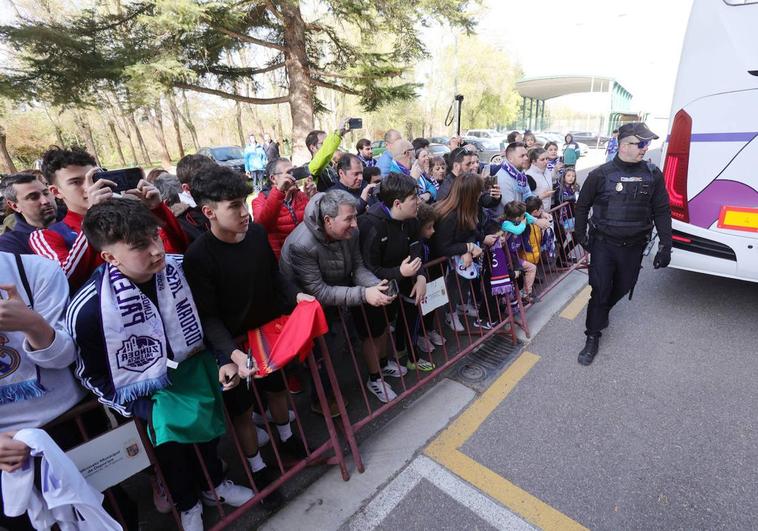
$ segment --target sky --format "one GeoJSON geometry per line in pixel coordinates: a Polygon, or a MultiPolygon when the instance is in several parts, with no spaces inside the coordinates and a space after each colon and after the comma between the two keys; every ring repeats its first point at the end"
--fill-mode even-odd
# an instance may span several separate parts
{"type": "MultiPolygon", "coordinates": [[[[520,0],[484,0],[477,35],[492,44],[504,48],[523,68],[525,77],[574,74],[611,76],[633,94],[632,110],[647,112],[656,117],[668,116],[685,31],[693,0],[637,0],[622,2],[607,0],[542,0],[535,2],[520,0]]],[[[562,101],[584,107],[592,100],[585,97],[562,97],[562,101]]]]}

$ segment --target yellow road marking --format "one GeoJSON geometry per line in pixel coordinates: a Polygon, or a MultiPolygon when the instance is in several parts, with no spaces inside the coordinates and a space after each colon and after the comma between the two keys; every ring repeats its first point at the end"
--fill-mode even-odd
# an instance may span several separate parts
{"type": "Polygon", "coordinates": [[[560,314],[560,317],[570,320],[575,319],[581,312],[584,307],[589,301],[592,288],[588,285],[568,304],[560,314]]]}
{"type": "Polygon", "coordinates": [[[476,431],[484,421],[505,398],[537,362],[541,358],[530,352],[524,352],[513,363],[481,396],[434,440],[425,450],[426,454],[492,498],[518,513],[531,523],[543,529],[582,530],[586,528],[524,490],[462,453],[458,450],[476,431]]]}

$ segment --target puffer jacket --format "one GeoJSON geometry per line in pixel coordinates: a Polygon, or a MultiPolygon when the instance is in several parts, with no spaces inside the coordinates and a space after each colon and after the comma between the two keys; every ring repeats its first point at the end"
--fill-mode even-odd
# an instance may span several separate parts
{"type": "Polygon", "coordinates": [[[282,249],[279,266],[280,270],[287,280],[295,284],[300,291],[312,295],[324,306],[356,306],[365,302],[365,288],[379,284],[379,279],[365,267],[361,254],[359,243],[359,232],[355,231],[350,239],[334,241],[328,238],[318,215],[321,200],[325,193],[318,193],[310,201],[306,207],[304,219],[287,238],[282,249]]]}
{"type": "Polygon", "coordinates": [[[252,200],[253,220],[264,227],[268,235],[268,240],[278,261],[286,238],[303,220],[308,198],[307,194],[299,190],[295,193],[289,206],[284,202],[285,194],[276,187],[267,187],[252,200]]]}

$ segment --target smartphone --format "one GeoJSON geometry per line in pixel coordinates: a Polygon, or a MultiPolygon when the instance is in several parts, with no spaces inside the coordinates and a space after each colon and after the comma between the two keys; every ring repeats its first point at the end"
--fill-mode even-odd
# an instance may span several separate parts
{"type": "Polygon", "coordinates": [[[559,162],[563,163],[564,161],[564,157],[562,156],[560,156],[558,160],[559,160],[559,162]]]}
{"type": "Polygon", "coordinates": [[[106,170],[95,173],[93,177],[93,182],[97,182],[101,179],[109,180],[117,184],[113,189],[114,193],[120,193],[137,188],[138,182],[144,178],[144,174],[142,168],[126,168],[122,169],[109,171],[106,170]]]}
{"type": "Polygon", "coordinates": [[[363,127],[363,123],[362,118],[350,118],[348,121],[348,126],[350,130],[362,129],[363,127]]]}
{"type": "Polygon", "coordinates": [[[310,172],[307,166],[300,166],[292,169],[292,175],[295,180],[303,179],[309,176],[310,172]]]}
{"type": "Polygon", "coordinates": [[[489,190],[490,189],[496,184],[497,184],[497,176],[495,175],[491,175],[484,178],[484,186],[485,190],[489,190]]]}
{"type": "Polygon", "coordinates": [[[385,292],[386,295],[390,297],[395,297],[399,294],[399,290],[398,285],[396,279],[391,279],[388,284],[388,288],[385,292]]]}

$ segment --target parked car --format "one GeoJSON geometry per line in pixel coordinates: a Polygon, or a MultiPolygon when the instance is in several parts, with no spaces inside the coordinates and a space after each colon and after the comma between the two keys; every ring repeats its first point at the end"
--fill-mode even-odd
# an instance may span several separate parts
{"type": "Polygon", "coordinates": [[[431,143],[428,148],[433,156],[443,156],[448,153],[450,153],[450,149],[447,145],[438,143],[431,143]]]}
{"type": "Polygon", "coordinates": [[[371,143],[372,151],[374,158],[379,156],[386,151],[386,146],[384,140],[376,140],[371,143]]]}
{"type": "Polygon", "coordinates": [[[569,133],[573,135],[575,142],[580,142],[586,144],[590,147],[594,148],[596,147],[600,148],[600,147],[604,148],[606,143],[608,142],[609,138],[604,136],[595,134],[591,132],[585,131],[570,131],[569,133]]]}
{"type": "Polygon", "coordinates": [[[243,150],[237,146],[219,146],[215,147],[204,147],[199,150],[198,154],[207,156],[221,166],[229,167],[241,173],[245,173],[245,166],[243,150]]]}
{"type": "Polygon", "coordinates": [[[463,138],[465,144],[475,145],[476,149],[482,162],[496,163],[500,163],[502,159],[502,151],[499,142],[495,140],[465,136],[463,138]]]}
{"type": "Polygon", "coordinates": [[[507,138],[507,134],[503,134],[495,130],[491,129],[471,129],[466,132],[466,136],[474,137],[484,139],[490,139],[495,141],[499,143],[504,142],[507,138]]]}
{"type": "Polygon", "coordinates": [[[432,143],[448,145],[450,137],[444,136],[436,136],[434,137],[430,137],[429,140],[432,143]]]}

